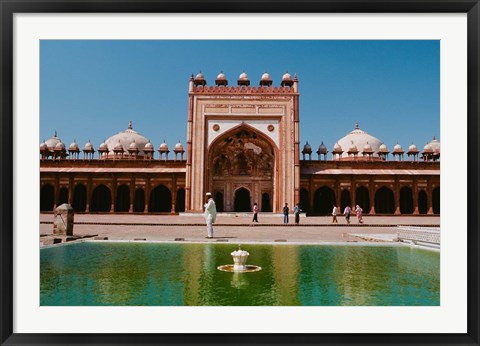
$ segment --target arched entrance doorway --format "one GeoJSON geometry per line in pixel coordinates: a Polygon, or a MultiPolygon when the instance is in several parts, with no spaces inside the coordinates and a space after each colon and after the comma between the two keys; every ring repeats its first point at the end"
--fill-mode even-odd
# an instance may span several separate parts
{"type": "Polygon", "coordinates": [[[73,194],[72,206],[75,212],[85,212],[86,208],[87,193],[85,185],[81,184],[79,184],[75,186],[73,194]]]}
{"type": "Polygon", "coordinates": [[[68,203],[68,188],[64,187],[63,187],[61,188],[60,189],[58,203],[57,205],[59,206],[65,203],[68,203]]]}
{"type": "Polygon", "coordinates": [[[418,203],[419,213],[422,214],[427,214],[428,210],[428,204],[427,193],[424,191],[426,190],[420,190],[418,194],[418,203]]]}
{"type": "Polygon", "coordinates": [[[52,185],[48,184],[46,184],[41,188],[40,193],[40,211],[51,211],[53,210],[54,202],[54,189],[52,185]]]}
{"type": "Polygon", "coordinates": [[[340,207],[342,213],[344,209],[345,209],[347,205],[351,207],[353,205],[351,204],[350,191],[347,189],[343,189],[341,195],[341,203],[340,207]]]}
{"type": "Polygon", "coordinates": [[[182,188],[181,188],[177,190],[176,198],[175,211],[176,212],[184,212],[185,210],[185,190],[182,188]]]}
{"type": "Polygon", "coordinates": [[[413,201],[413,196],[412,191],[409,187],[405,186],[400,189],[400,213],[403,214],[412,214],[414,210],[413,201]]]}
{"type": "Polygon", "coordinates": [[[265,211],[275,209],[275,197],[273,185],[275,180],[276,151],[275,146],[269,138],[259,131],[243,123],[242,125],[227,132],[213,141],[209,148],[206,175],[206,191],[216,191],[221,193],[223,197],[223,210],[227,212],[234,211],[250,211],[253,202],[262,201],[261,210],[265,211]],[[241,185],[241,190],[237,188],[241,185]]]}
{"type": "Polygon", "coordinates": [[[172,205],[172,198],[170,190],[166,186],[162,185],[159,185],[151,191],[150,196],[148,207],[148,212],[170,212],[172,205]]]}
{"type": "Polygon", "coordinates": [[[438,188],[433,189],[432,194],[432,205],[433,213],[436,214],[440,214],[440,187],[436,187],[438,188]]]}
{"type": "Polygon", "coordinates": [[[305,213],[309,214],[310,212],[309,193],[306,189],[302,188],[300,191],[300,204],[301,208],[305,213]]]}
{"type": "Polygon", "coordinates": [[[237,212],[247,212],[251,211],[250,191],[244,188],[240,188],[235,192],[234,207],[234,211],[237,212]]]}
{"type": "Polygon", "coordinates": [[[314,198],[314,204],[313,209],[315,214],[324,215],[328,215],[332,212],[333,206],[335,203],[335,195],[334,191],[330,188],[326,186],[323,186],[315,191],[314,198]]]}
{"type": "Polygon", "coordinates": [[[136,212],[144,212],[145,208],[145,193],[143,189],[141,188],[139,188],[135,190],[133,211],[136,212]]]}
{"type": "Polygon", "coordinates": [[[384,186],[377,190],[375,194],[375,210],[377,214],[394,214],[394,194],[392,190],[384,186]]]}
{"type": "Polygon", "coordinates": [[[223,198],[224,200],[223,193],[219,192],[218,191],[215,195],[214,199],[216,207],[217,212],[223,212],[224,210],[224,203],[223,198]]]}
{"type": "MultiPolygon", "coordinates": [[[[364,186],[361,186],[357,188],[356,193],[356,201],[355,205],[359,205],[362,209],[364,214],[365,213],[369,213],[370,209],[370,200],[369,193],[368,189],[364,186]]],[[[354,209],[353,206],[352,209],[354,209]]]]}
{"type": "Polygon", "coordinates": [[[129,211],[130,203],[130,190],[128,186],[126,185],[120,185],[117,189],[116,199],[115,206],[115,212],[127,212],[129,211]]]}
{"type": "Polygon", "coordinates": [[[266,192],[262,194],[262,200],[261,211],[264,212],[270,212],[272,211],[271,204],[271,198],[269,193],[266,192]]]}
{"type": "Polygon", "coordinates": [[[101,184],[94,189],[92,194],[91,209],[92,212],[109,212],[111,208],[111,193],[109,188],[105,185],[101,184]]]}

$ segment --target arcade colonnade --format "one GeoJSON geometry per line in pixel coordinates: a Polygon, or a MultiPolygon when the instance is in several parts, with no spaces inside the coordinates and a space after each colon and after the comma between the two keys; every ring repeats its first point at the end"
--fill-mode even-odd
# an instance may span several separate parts
{"type": "Polygon", "coordinates": [[[316,179],[314,175],[302,180],[300,192],[300,203],[303,211],[313,215],[330,215],[334,205],[340,206],[342,214],[347,204],[354,209],[357,204],[363,209],[363,213],[372,215],[379,214],[409,215],[428,214],[440,214],[440,188],[439,177],[388,177],[364,178],[360,177],[346,178],[332,176],[330,179],[316,179]]]}
{"type": "Polygon", "coordinates": [[[46,174],[42,177],[40,187],[40,211],[51,211],[63,203],[70,203],[75,211],[89,213],[101,212],[134,213],[176,213],[185,211],[185,202],[184,173],[177,173],[161,175],[129,174],[113,174],[106,176],[100,176],[94,173],[80,175],[79,174],[46,174]]]}

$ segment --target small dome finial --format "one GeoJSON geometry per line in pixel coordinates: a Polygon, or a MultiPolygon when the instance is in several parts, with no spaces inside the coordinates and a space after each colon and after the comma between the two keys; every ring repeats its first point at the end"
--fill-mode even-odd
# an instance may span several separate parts
{"type": "Polygon", "coordinates": [[[129,130],[133,129],[132,122],[130,119],[128,129],[131,129],[129,130]]]}
{"type": "Polygon", "coordinates": [[[54,137],[57,137],[57,131],[55,129],[54,133],[54,137]]]}
{"type": "Polygon", "coordinates": [[[359,129],[358,120],[355,122],[355,129],[359,129]]]}

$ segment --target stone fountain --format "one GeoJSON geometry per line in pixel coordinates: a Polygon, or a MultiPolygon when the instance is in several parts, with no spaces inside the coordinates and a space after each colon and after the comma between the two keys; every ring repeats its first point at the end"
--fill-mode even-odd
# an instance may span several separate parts
{"type": "Polygon", "coordinates": [[[238,250],[232,252],[231,254],[233,258],[234,264],[222,265],[216,268],[222,271],[233,272],[237,273],[240,272],[254,272],[259,271],[263,268],[255,265],[247,265],[246,262],[250,252],[241,249],[239,244],[238,250]]]}

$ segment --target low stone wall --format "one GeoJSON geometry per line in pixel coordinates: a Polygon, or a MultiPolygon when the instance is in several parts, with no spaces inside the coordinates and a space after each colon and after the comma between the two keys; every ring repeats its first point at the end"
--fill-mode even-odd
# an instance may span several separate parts
{"type": "Polygon", "coordinates": [[[416,245],[420,245],[436,247],[440,247],[440,228],[436,227],[425,227],[403,226],[397,226],[397,233],[398,241],[401,241],[415,244],[416,245]]]}

